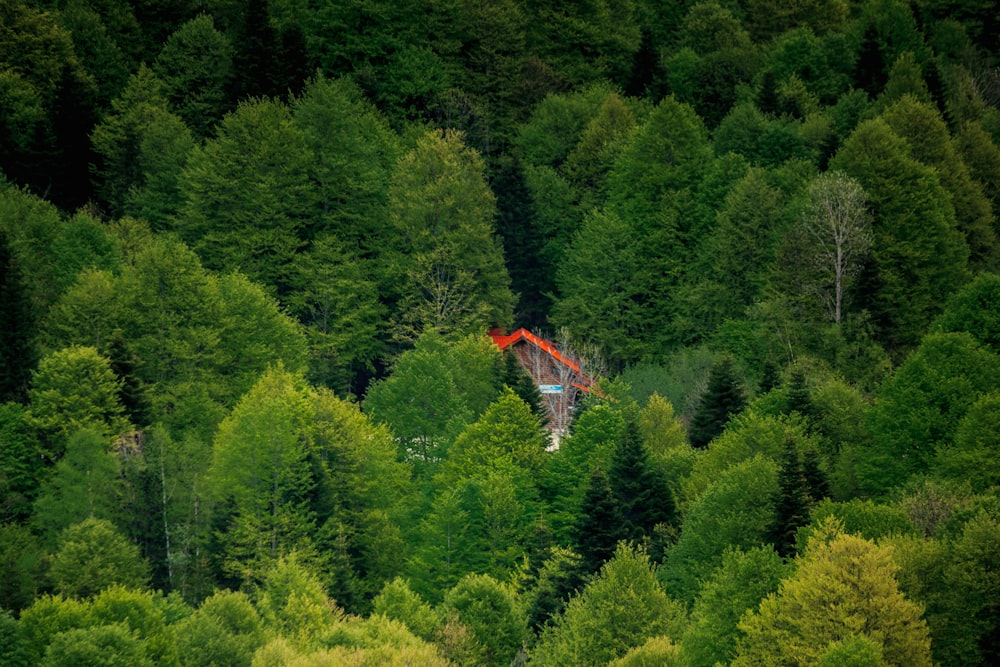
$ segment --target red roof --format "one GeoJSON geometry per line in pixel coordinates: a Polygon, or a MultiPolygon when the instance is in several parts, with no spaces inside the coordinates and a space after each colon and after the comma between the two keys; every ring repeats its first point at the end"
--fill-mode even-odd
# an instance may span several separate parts
{"type": "Polygon", "coordinates": [[[580,372],[580,365],[564,354],[551,342],[533,334],[526,329],[521,328],[510,334],[503,334],[500,329],[494,328],[488,332],[494,342],[501,350],[505,350],[522,340],[542,350],[555,360],[573,370],[579,381],[572,384],[585,391],[590,391],[590,380],[580,372]]]}

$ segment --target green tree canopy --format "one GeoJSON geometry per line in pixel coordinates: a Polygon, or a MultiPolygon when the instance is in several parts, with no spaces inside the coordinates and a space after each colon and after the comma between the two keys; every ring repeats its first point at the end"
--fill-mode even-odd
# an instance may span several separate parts
{"type": "Polygon", "coordinates": [[[891,548],[878,546],[860,537],[840,533],[837,522],[830,520],[811,540],[795,574],[781,583],[778,591],[765,598],[757,611],[744,617],[739,626],[746,636],[739,641],[735,666],[788,662],[819,662],[836,644],[857,636],[864,636],[882,649],[882,659],[889,665],[931,665],[930,639],[920,606],[904,597],[896,580],[897,567],[892,559],[891,548]]]}
{"type": "Polygon", "coordinates": [[[483,160],[476,151],[464,144],[461,132],[427,133],[420,137],[412,150],[400,159],[395,169],[389,192],[390,217],[397,239],[398,265],[391,269],[401,282],[400,320],[410,335],[432,328],[447,333],[475,333],[510,322],[513,299],[500,245],[494,234],[495,198],[485,179],[483,160]]]}
{"type": "Polygon", "coordinates": [[[83,598],[91,596],[114,584],[137,588],[145,586],[148,580],[148,565],[140,555],[137,547],[131,543],[106,520],[91,517],[64,530],[60,536],[58,549],[53,557],[48,576],[61,594],[83,598]]]}
{"type": "Polygon", "coordinates": [[[529,657],[531,664],[557,664],[604,665],[655,636],[680,637],[685,620],[683,608],[664,593],[657,580],[655,570],[645,552],[623,545],[616,550],[614,557],[605,564],[596,578],[571,599],[563,613],[549,626],[545,628],[529,657]]]}

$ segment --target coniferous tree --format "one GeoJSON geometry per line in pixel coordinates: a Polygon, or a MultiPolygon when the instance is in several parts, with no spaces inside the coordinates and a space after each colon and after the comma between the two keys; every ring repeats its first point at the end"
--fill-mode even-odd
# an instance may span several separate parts
{"type": "Polygon", "coordinates": [[[769,538],[780,555],[787,558],[794,553],[796,532],[798,528],[808,523],[808,513],[810,497],[808,485],[800,458],[794,442],[790,439],[786,441],[781,464],[778,474],[779,489],[775,501],[774,518],[768,532],[769,538]]]}
{"type": "Polygon", "coordinates": [[[531,408],[532,413],[539,417],[544,423],[549,418],[545,406],[544,399],[535,383],[527,372],[520,364],[514,352],[508,352],[504,357],[504,367],[502,371],[502,383],[512,389],[517,396],[531,408]]]}
{"type": "Polygon", "coordinates": [[[11,250],[7,234],[0,228],[0,401],[24,399],[33,364],[32,360],[31,343],[33,313],[23,288],[21,274],[16,260],[11,250]]]}
{"type": "Polygon", "coordinates": [[[723,431],[730,417],[741,412],[745,405],[746,399],[738,381],[732,359],[725,357],[715,363],[710,371],[707,388],[700,401],[693,417],[689,433],[690,443],[695,447],[704,447],[723,431]]]}
{"type": "Polygon", "coordinates": [[[664,478],[653,465],[639,435],[637,422],[629,420],[624,433],[612,455],[608,480],[623,519],[625,531],[630,539],[638,539],[650,535],[655,525],[672,521],[674,517],[674,503],[664,478]]]}
{"type": "Polygon", "coordinates": [[[280,65],[275,57],[278,53],[279,38],[277,32],[271,24],[268,0],[246,0],[242,10],[243,22],[234,41],[233,66],[233,77],[231,95],[233,99],[243,99],[247,97],[280,96],[284,93],[280,86],[280,65]]]}
{"type": "Polygon", "coordinates": [[[804,418],[809,418],[812,411],[809,388],[807,387],[804,373],[800,368],[796,368],[792,373],[788,386],[787,409],[788,413],[797,413],[804,418]]]}
{"type": "Polygon", "coordinates": [[[136,356],[128,347],[121,335],[116,333],[109,344],[108,355],[112,370],[120,380],[121,384],[118,394],[120,402],[131,423],[140,427],[148,424],[150,417],[150,407],[143,382],[136,373],[136,367],[139,362],[136,356]]]}
{"type": "Polygon", "coordinates": [[[605,472],[599,467],[592,472],[579,514],[580,519],[577,528],[577,546],[582,559],[582,569],[586,572],[594,572],[614,554],[617,543],[630,536],[625,522],[605,472]]]}
{"type": "Polygon", "coordinates": [[[815,449],[807,449],[802,456],[802,468],[807,490],[811,503],[814,504],[830,496],[830,488],[826,473],[821,468],[819,464],[819,456],[815,449]]]}

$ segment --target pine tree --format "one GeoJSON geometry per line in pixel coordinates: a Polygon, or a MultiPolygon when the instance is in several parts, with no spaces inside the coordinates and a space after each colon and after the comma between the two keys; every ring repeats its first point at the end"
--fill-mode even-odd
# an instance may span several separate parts
{"type": "Polygon", "coordinates": [[[32,311],[22,286],[21,273],[11,250],[8,237],[4,230],[0,228],[0,402],[11,400],[23,400],[27,387],[31,369],[34,365],[31,351],[32,311]]]}
{"type": "Polygon", "coordinates": [[[713,365],[709,375],[707,388],[702,396],[693,418],[689,432],[690,443],[695,447],[704,447],[723,431],[730,417],[742,411],[746,402],[743,391],[738,382],[732,359],[724,357],[713,365]]]}
{"type": "Polygon", "coordinates": [[[548,413],[545,407],[544,399],[535,383],[527,372],[520,364],[516,356],[513,352],[508,351],[504,356],[504,367],[502,373],[502,384],[511,388],[518,397],[530,406],[532,413],[545,423],[548,419],[548,413]]]}
{"type": "Polygon", "coordinates": [[[637,422],[630,420],[622,437],[612,455],[609,477],[609,483],[623,518],[625,529],[630,539],[639,539],[650,534],[656,524],[673,522],[674,514],[674,503],[664,478],[652,464],[639,435],[637,422]]]}
{"type": "Polygon", "coordinates": [[[812,411],[812,407],[809,389],[806,384],[804,372],[800,368],[796,368],[792,373],[788,385],[787,409],[788,413],[797,413],[804,418],[810,418],[812,411]]]}
{"type": "Polygon", "coordinates": [[[580,520],[577,527],[577,546],[582,559],[582,569],[586,572],[595,572],[614,554],[617,543],[628,537],[627,527],[608,480],[606,473],[599,467],[592,472],[584,497],[579,516],[580,520]]]}
{"type": "Polygon", "coordinates": [[[807,492],[812,503],[816,503],[830,496],[830,488],[826,473],[819,467],[819,456],[815,449],[808,449],[803,453],[802,462],[802,468],[804,477],[806,481],[807,492]]]}
{"type": "Polygon", "coordinates": [[[778,474],[779,489],[775,501],[775,511],[774,518],[768,532],[770,540],[779,554],[786,558],[794,554],[796,533],[799,528],[807,523],[810,497],[808,485],[794,441],[790,439],[786,441],[781,464],[778,474]]]}

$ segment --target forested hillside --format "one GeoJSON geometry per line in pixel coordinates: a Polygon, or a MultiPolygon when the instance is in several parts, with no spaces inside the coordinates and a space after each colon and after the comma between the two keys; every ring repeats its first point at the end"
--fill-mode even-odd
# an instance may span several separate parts
{"type": "Polygon", "coordinates": [[[1000,11],[992,0],[203,0],[0,0],[0,665],[666,665],[955,666],[1000,664],[1000,11]],[[485,333],[524,326],[557,340],[596,383],[555,447],[537,386],[485,333]]]}

